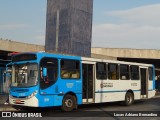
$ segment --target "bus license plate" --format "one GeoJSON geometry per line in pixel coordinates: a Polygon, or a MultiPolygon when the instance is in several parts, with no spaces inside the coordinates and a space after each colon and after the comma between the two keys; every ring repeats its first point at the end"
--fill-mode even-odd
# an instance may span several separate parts
{"type": "Polygon", "coordinates": [[[21,103],[21,100],[16,100],[17,105],[18,104],[21,103]]]}

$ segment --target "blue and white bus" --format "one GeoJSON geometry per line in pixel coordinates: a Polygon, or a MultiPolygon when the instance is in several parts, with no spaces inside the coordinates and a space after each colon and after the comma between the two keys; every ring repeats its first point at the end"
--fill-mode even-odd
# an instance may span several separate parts
{"type": "Polygon", "coordinates": [[[9,84],[9,80],[7,79],[6,70],[6,65],[10,62],[12,61],[8,60],[1,60],[0,58],[0,94],[5,95],[3,94],[8,94],[9,84]]]}
{"type": "Polygon", "coordinates": [[[54,54],[42,52],[35,53],[23,53],[13,56],[12,61],[12,81],[10,89],[9,98],[10,104],[18,106],[23,108],[24,106],[31,107],[42,107],[61,106],[63,111],[70,111],[77,108],[78,105],[96,103],[100,103],[118,101],[122,101],[126,105],[131,105],[135,100],[146,99],[151,98],[155,96],[155,77],[154,66],[149,64],[144,64],[127,62],[107,60],[90,58],[74,56],[70,56],[58,54],[54,54]]]}

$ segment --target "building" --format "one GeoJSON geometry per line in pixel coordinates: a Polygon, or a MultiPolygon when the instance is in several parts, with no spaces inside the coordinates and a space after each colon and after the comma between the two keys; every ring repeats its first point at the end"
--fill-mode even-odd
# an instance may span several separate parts
{"type": "Polygon", "coordinates": [[[47,5],[47,15],[46,34],[45,47],[45,51],[52,52],[56,52],[69,54],[73,55],[86,56],[90,57],[91,55],[91,45],[92,25],[93,3],[93,0],[48,0],[47,5]]]}

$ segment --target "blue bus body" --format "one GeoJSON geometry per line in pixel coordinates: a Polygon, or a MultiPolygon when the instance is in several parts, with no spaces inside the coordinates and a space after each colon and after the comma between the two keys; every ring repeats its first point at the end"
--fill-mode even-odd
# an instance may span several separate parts
{"type": "MultiPolygon", "coordinates": [[[[27,106],[34,107],[43,107],[58,106],[62,106],[62,101],[65,94],[70,93],[75,95],[77,100],[77,104],[82,104],[82,76],[80,73],[80,78],[75,80],[76,79],[65,79],[65,80],[60,77],[60,70],[58,70],[58,76],[56,82],[51,86],[43,90],[40,89],[40,80],[37,81],[39,81],[37,85],[31,87],[21,88],[15,87],[11,87],[10,92],[10,103],[14,104],[27,106]],[[28,105],[30,103],[26,101],[30,99],[31,98],[27,98],[27,97],[32,95],[34,92],[35,94],[34,96],[37,102],[37,103],[28,105]],[[21,99],[22,102],[19,101],[18,100],[16,104],[16,100],[14,98],[19,99],[17,98],[21,99]]],[[[80,61],[82,59],[79,57],[75,57],[60,55],[56,54],[40,53],[33,53],[36,54],[37,58],[36,60],[24,61],[16,62],[17,66],[19,64],[31,63],[29,64],[34,63],[38,64],[38,68],[40,67],[39,62],[40,64],[41,59],[45,57],[49,57],[58,59],[58,67],[60,67],[60,62],[59,62],[61,58],[71,60],[76,60],[80,61]]],[[[38,79],[40,79],[40,76],[38,76],[38,79]]],[[[13,62],[12,64],[14,65],[15,63],[13,62]]],[[[80,63],[80,68],[82,67],[80,63]]],[[[82,72],[83,71],[79,72],[82,73],[82,72]]]]}
{"type": "Polygon", "coordinates": [[[22,53],[17,55],[12,58],[12,83],[10,88],[9,99],[10,104],[19,106],[38,107],[42,107],[61,106],[64,111],[70,111],[77,107],[77,105],[95,103],[112,102],[119,101],[123,101],[125,105],[131,105],[135,100],[151,98],[155,96],[155,69],[153,65],[149,64],[134,63],[128,62],[108,60],[89,58],[74,56],[69,56],[57,54],[53,54],[41,52],[35,53],[22,53]]]}

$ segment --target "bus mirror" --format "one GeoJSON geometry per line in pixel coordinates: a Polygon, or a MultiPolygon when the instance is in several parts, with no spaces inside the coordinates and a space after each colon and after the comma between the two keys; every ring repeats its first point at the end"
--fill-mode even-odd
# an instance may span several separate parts
{"type": "Polygon", "coordinates": [[[6,76],[10,77],[11,75],[11,70],[7,69],[9,70],[7,70],[4,72],[5,76],[6,76]]]}
{"type": "Polygon", "coordinates": [[[9,77],[11,77],[11,73],[7,72],[6,71],[6,76],[9,77]]]}
{"type": "Polygon", "coordinates": [[[47,75],[47,68],[43,68],[43,77],[46,77],[47,75]]]}
{"type": "Polygon", "coordinates": [[[7,73],[11,73],[11,69],[7,69],[6,72],[7,73]]]}

